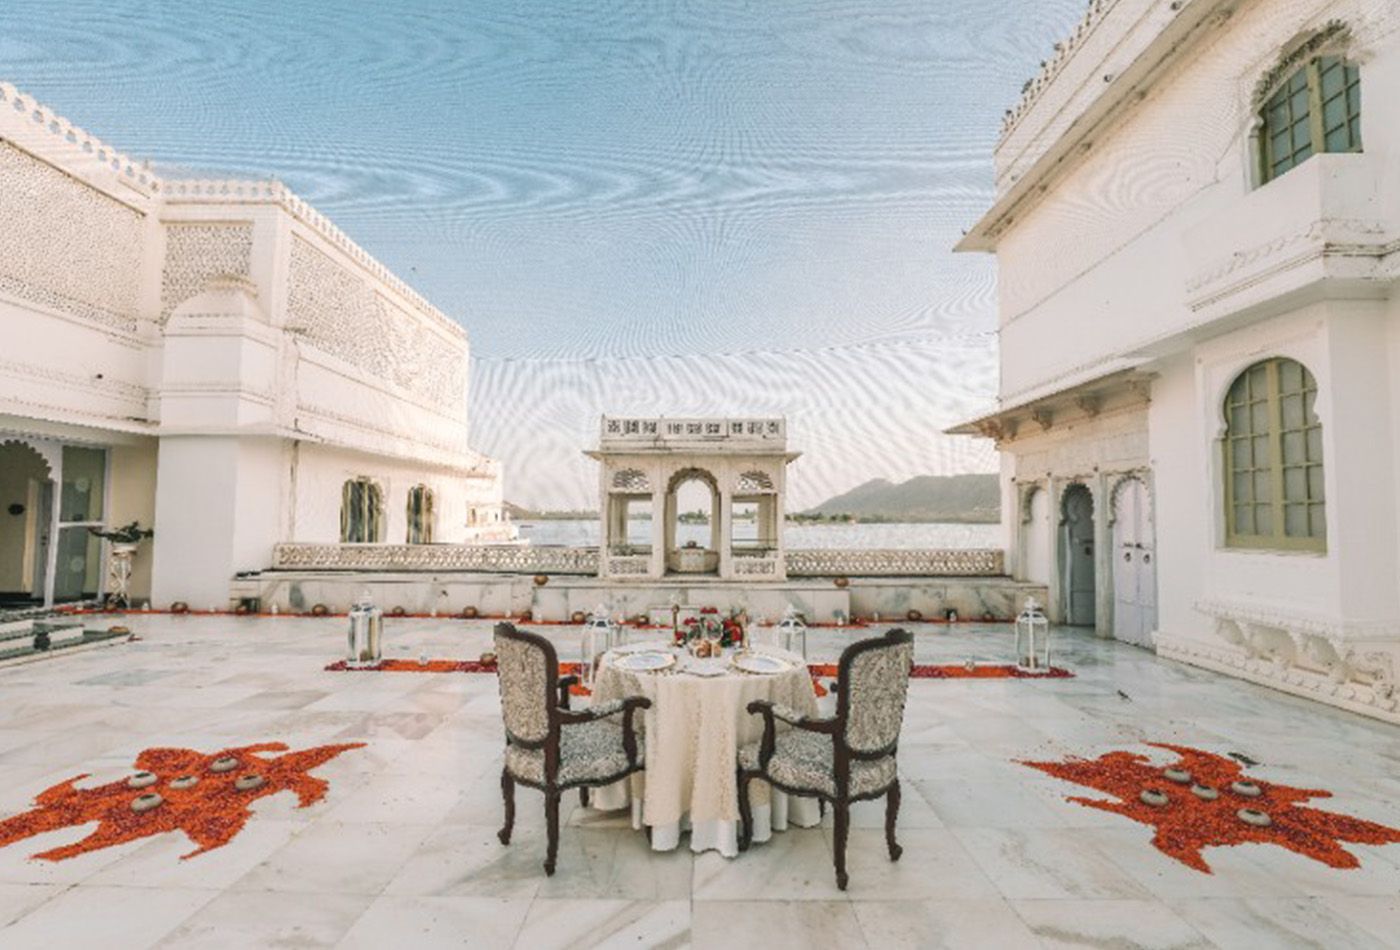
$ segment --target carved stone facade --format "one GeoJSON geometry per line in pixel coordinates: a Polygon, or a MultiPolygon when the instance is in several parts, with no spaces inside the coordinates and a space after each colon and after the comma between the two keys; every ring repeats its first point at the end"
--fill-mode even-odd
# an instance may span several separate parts
{"type": "Polygon", "coordinates": [[[1048,585],[1051,613],[1171,657],[1395,721],[1394,665],[1400,658],[1400,426],[1393,363],[1400,318],[1400,193],[1394,187],[1400,118],[1391,106],[1400,59],[1400,7],[1386,0],[1300,0],[1246,5],[1220,0],[1095,2],[1073,41],[1059,49],[1010,116],[996,154],[997,198],[958,247],[996,252],[999,271],[999,409],[959,429],[995,439],[1003,454],[1003,498],[1013,575],[1048,585]],[[1334,138],[1337,100],[1324,108],[1321,76],[1347,75],[1346,139],[1334,138]],[[1266,161],[1285,135],[1309,135],[1295,162],[1266,161]],[[1268,101],[1284,82],[1295,82],[1289,131],[1268,101]],[[1284,373],[1307,382],[1295,390],[1278,381],[1284,373]],[[1094,610],[1072,610],[1075,596],[1094,610]]]}
{"type": "Polygon", "coordinates": [[[143,249],[143,213],[5,141],[0,139],[0,284],[0,292],[110,328],[133,334],[137,327],[139,270],[143,249]]]}
{"type": "MultiPolygon", "coordinates": [[[[5,84],[0,82],[0,323],[9,331],[0,365],[0,437],[48,447],[60,462],[49,475],[54,499],[71,497],[67,476],[110,488],[111,504],[85,508],[95,523],[155,525],[155,540],[135,557],[132,593],[159,606],[182,600],[194,607],[227,607],[234,575],[268,567],[278,542],[334,543],[340,536],[344,484],[366,478],[384,486],[384,524],[392,541],[408,538],[407,494],[417,486],[433,492],[431,538],[454,543],[510,541],[515,533],[503,511],[499,466],[470,448],[467,435],[467,334],[278,181],[168,181],[5,84]]],[[[56,556],[89,526],[62,522],[70,502],[49,505],[42,487],[33,500],[8,499],[32,512],[15,531],[0,532],[0,561],[32,564],[12,579],[15,591],[48,603],[99,596],[105,546],[81,557],[56,556]]]]}
{"type": "Polygon", "coordinates": [[[294,236],[290,253],[288,295],[288,327],[304,334],[314,345],[362,370],[385,377],[398,386],[438,405],[448,405],[461,398],[465,387],[466,369],[464,358],[452,349],[434,345],[434,332],[374,290],[366,280],[347,270],[302,238],[294,236]]]}
{"type": "Polygon", "coordinates": [[[204,290],[211,279],[223,276],[249,277],[253,247],[253,230],[251,222],[168,222],[165,227],[166,247],[161,282],[161,323],[165,322],[175,307],[204,290]]]}

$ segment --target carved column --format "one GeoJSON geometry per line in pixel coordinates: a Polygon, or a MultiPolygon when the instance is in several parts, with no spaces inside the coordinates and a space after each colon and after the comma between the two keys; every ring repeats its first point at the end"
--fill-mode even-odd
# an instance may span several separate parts
{"type": "Polygon", "coordinates": [[[666,574],[666,559],[673,517],[671,510],[673,497],[666,490],[667,479],[658,479],[654,484],[651,507],[651,534],[650,577],[661,578],[666,574]]]}
{"type": "Polygon", "coordinates": [[[721,485],[716,501],[719,516],[718,535],[716,548],[719,553],[719,576],[723,579],[733,578],[732,532],[733,512],[733,497],[732,492],[727,485],[721,485]]]}

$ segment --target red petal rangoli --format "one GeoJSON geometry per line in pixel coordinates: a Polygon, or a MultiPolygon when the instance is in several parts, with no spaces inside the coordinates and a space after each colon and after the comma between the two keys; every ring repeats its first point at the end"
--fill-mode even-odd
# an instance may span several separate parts
{"type": "Polygon", "coordinates": [[[137,775],[86,790],[73,785],[87,775],[79,775],[39,793],[31,810],[0,821],[0,847],[47,832],[98,822],[97,828],[82,840],[37,854],[35,858],[56,861],[165,832],[183,831],[196,846],[183,860],[223,846],[240,832],[251,815],[251,802],[288,789],[298,795],[298,807],[306,807],[324,798],[328,783],[308,773],[346,750],[362,747],[364,743],[325,745],[266,759],[256,753],[287,751],[284,743],[263,743],[207,754],[180,748],[153,748],[138,754],[137,775]]]}
{"type": "Polygon", "coordinates": [[[1270,842],[1338,869],[1359,868],[1359,860],[1338,842],[1381,844],[1400,842],[1400,829],[1296,804],[1308,799],[1332,797],[1329,791],[1296,788],[1245,777],[1240,763],[1202,750],[1162,743],[1147,744],[1177,753],[1181,760],[1167,769],[1152,764],[1145,755],[1121,751],[1107,753],[1094,760],[1074,758],[1061,762],[1021,762],[1055,777],[1117,796],[1117,801],[1069,796],[1066,800],[1123,816],[1156,829],[1152,842],[1162,852],[1201,872],[1213,873],[1200,852],[1206,847],[1270,842]],[[1218,793],[1214,799],[1200,797],[1192,786],[1203,786],[1218,793]],[[1231,789],[1235,783],[1246,783],[1253,795],[1241,794],[1231,789]],[[1159,794],[1147,796],[1165,804],[1149,804],[1141,799],[1148,789],[1159,794]],[[1257,823],[1246,822],[1239,813],[1247,808],[1257,823]],[[1175,770],[1175,781],[1165,775],[1168,770],[1175,770]]]}

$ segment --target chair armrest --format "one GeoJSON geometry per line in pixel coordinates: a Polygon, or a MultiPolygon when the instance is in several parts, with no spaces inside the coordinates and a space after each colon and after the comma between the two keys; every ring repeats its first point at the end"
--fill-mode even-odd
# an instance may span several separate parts
{"type": "Polygon", "coordinates": [[[812,717],[806,717],[794,710],[767,700],[756,700],[749,703],[746,708],[749,713],[762,715],[764,720],[764,732],[761,740],[759,762],[762,769],[766,770],[775,748],[776,734],[776,721],[780,719],[795,728],[816,733],[830,735],[834,738],[837,728],[837,720],[812,717]]]}
{"type": "Polygon", "coordinates": [[[570,708],[570,697],[571,699],[570,687],[580,683],[580,677],[574,674],[571,674],[560,677],[557,684],[558,694],[558,706],[566,710],[570,708]]]}

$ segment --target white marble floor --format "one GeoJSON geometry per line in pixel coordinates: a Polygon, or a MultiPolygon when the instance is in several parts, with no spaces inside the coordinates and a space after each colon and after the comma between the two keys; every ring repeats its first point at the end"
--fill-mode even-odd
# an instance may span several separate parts
{"type": "MultiPolygon", "coordinates": [[[[28,856],[80,838],[86,830],[64,829],[0,848],[0,947],[193,946],[754,947],[1379,947],[1400,945],[1400,847],[1347,846],[1363,864],[1339,871],[1270,845],[1208,849],[1213,875],[1201,874],[1157,852],[1141,824],[1064,801],[1067,794],[1092,794],[1015,763],[1013,759],[1086,755],[1162,740],[1253,757],[1258,777],[1335,792],[1317,806],[1400,826],[1400,730],[1070,631],[1056,631],[1059,659],[1079,676],[1047,681],[913,681],[900,756],[905,792],[899,830],[905,858],[892,865],[883,854],[880,804],[860,808],[850,847],[851,887],[840,893],[831,878],[829,828],[787,831],[735,860],[683,850],[657,854],[623,821],[568,804],[557,875],[543,876],[543,813],[537,793],[521,789],[516,837],[509,848],[497,843],[501,733],[495,680],[485,675],[324,673],[343,646],[342,618],[130,617],[142,641],[0,671],[0,818],[24,811],[39,791],[82,772],[90,785],[123,777],[145,747],[177,746],[209,751],[267,740],[300,746],[365,741],[314,772],[332,783],[325,801],[301,810],[287,792],[260,800],[246,829],[224,848],[184,862],[189,843],[175,833],[48,864],[28,856]]],[[[389,620],[387,656],[475,658],[489,643],[489,621],[389,620]]],[[[919,662],[1007,659],[1011,639],[1006,627],[914,625],[919,662]]],[[[856,631],[812,633],[814,659],[833,658],[856,631]]],[[[577,629],[553,627],[566,659],[577,650],[577,629]]]]}

